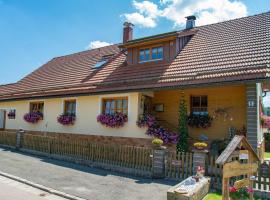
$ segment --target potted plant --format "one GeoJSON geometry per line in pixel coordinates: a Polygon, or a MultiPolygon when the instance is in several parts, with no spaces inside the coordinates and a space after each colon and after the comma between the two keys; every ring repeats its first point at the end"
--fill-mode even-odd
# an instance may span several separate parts
{"type": "Polygon", "coordinates": [[[194,147],[199,150],[205,150],[203,149],[207,148],[208,144],[204,142],[197,142],[193,144],[194,147]]]}
{"type": "Polygon", "coordinates": [[[160,148],[162,146],[163,142],[164,141],[158,138],[154,138],[152,141],[152,143],[155,147],[160,148]]]}
{"type": "Polygon", "coordinates": [[[192,177],[194,178],[196,182],[199,182],[199,179],[203,177],[205,173],[205,171],[204,167],[200,166],[198,166],[196,171],[196,175],[192,177]]]}

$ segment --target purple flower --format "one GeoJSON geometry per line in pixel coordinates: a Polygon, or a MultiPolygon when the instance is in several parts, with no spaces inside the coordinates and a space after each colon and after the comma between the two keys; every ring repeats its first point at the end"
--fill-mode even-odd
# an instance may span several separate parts
{"type": "Polygon", "coordinates": [[[126,115],[122,113],[117,113],[113,114],[101,114],[97,116],[97,122],[99,122],[103,125],[108,126],[106,127],[116,128],[123,127],[124,125],[127,121],[128,120],[127,115],[126,115]]]}
{"type": "Polygon", "coordinates": [[[29,112],[31,113],[26,113],[24,116],[24,120],[30,123],[36,123],[43,118],[43,114],[39,112],[29,112]]]}
{"type": "Polygon", "coordinates": [[[171,143],[175,144],[178,142],[179,138],[179,134],[168,130],[159,125],[154,116],[147,114],[142,116],[141,116],[139,120],[137,121],[137,125],[140,127],[147,127],[148,129],[146,132],[147,135],[153,136],[163,140],[164,143],[171,143]]]}
{"type": "Polygon", "coordinates": [[[57,120],[58,122],[59,123],[63,125],[73,125],[76,119],[75,115],[61,114],[63,115],[58,116],[57,120]]]}

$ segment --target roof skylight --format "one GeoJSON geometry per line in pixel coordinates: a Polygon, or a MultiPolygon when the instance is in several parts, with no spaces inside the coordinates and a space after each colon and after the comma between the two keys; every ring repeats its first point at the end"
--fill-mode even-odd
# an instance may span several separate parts
{"type": "Polygon", "coordinates": [[[96,69],[101,67],[109,61],[107,60],[101,60],[97,62],[92,68],[96,69]]]}
{"type": "Polygon", "coordinates": [[[101,67],[106,64],[109,60],[110,59],[114,56],[114,54],[111,54],[107,55],[101,56],[103,57],[99,60],[97,62],[94,66],[92,66],[93,69],[97,69],[101,67]]]}

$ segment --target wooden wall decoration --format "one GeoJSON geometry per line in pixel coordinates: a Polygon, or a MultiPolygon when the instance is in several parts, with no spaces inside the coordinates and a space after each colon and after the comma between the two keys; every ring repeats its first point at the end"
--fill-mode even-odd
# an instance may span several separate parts
{"type": "MultiPolygon", "coordinates": [[[[238,189],[245,187],[253,187],[253,181],[251,177],[255,175],[258,169],[258,165],[259,159],[256,153],[248,142],[245,136],[236,135],[217,159],[215,163],[223,166],[222,194],[222,200],[229,200],[229,188],[230,178],[240,176],[245,176],[245,178],[241,180],[235,181],[234,186],[238,189]]],[[[253,200],[253,194],[250,194],[250,199],[253,200]]]]}

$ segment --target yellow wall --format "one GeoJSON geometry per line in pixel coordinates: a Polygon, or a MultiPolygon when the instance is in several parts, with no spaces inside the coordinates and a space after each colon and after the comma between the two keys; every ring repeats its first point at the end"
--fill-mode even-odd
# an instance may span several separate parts
{"type": "Polygon", "coordinates": [[[68,98],[39,99],[34,101],[44,100],[44,119],[36,124],[31,124],[24,121],[23,117],[25,113],[29,112],[29,102],[34,100],[27,100],[7,102],[0,102],[0,109],[5,109],[8,113],[9,109],[16,109],[16,119],[10,119],[6,118],[6,129],[20,129],[37,131],[52,132],[74,133],[98,135],[113,136],[125,137],[148,138],[145,134],[146,129],[138,128],[136,124],[138,114],[139,106],[139,93],[130,93],[126,94],[109,95],[97,96],[87,96],[75,97],[77,104],[76,121],[73,126],[63,126],[57,122],[57,116],[63,112],[63,101],[68,98]],[[108,128],[102,125],[96,121],[96,118],[101,111],[101,101],[102,97],[107,97],[110,96],[114,97],[123,96],[128,96],[129,101],[128,106],[128,121],[124,127],[118,128],[108,128]]]}
{"type": "MultiPolygon", "coordinates": [[[[221,87],[214,87],[190,89],[185,89],[184,92],[188,107],[188,112],[190,112],[190,95],[208,95],[208,112],[212,117],[214,112],[217,108],[230,108],[229,113],[230,117],[228,119],[220,118],[214,119],[210,128],[205,129],[193,128],[189,128],[189,132],[190,136],[197,139],[200,134],[204,134],[208,135],[209,139],[222,139],[227,137],[228,133],[228,128],[231,126],[237,127],[235,128],[240,129],[246,124],[246,101],[245,86],[226,86],[221,87]]],[[[156,113],[157,117],[162,120],[166,121],[174,126],[178,126],[178,116],[179,102],[181,91],[179,90],[174,90],[170,91],[159,91],[154,93],[154,98],[153,100],[155,104],[164,103],[164,112],[156,113]]]]}
{"type": "MultiPolygon", "coordinates": [[[[86,96],[76,97],[77,102],[76,123],[72,126],[63,126],[57,122],[57,116],[63,112],[63,101],[68,98],[39,99],[34,101],[44,100],[44,119],[36,124],[31,124],[24,121],[23,116],[25,113],[29,112],[29,104],[30,100],[15,101],[7,102],[0,102],[0,109],[16,109],[16,119],[10,119],[6,118],[6,129],[20,129],[37,131],[52,132],[73,133],[97,135],[126,137],[147,138],[149,137],[145,133],[146,129],[138,128],[136,124],[137,118],[142,111],[142,107],[140,99],[142,95],[152,96],[155,104],[164,103],[164,112],[156,114],[159,119],[164,120],[176,127],[178,124],[178,118],[179,100],[181,92],[180,90],[170,90],[166,91],[162,91],[143,93],[132,93],[109,95],[86,96]],[[121,96],[128,96],[129,101],[128,106],[128,121],[123,128],[107,128],[96,121],[96,117],[101,111],[101,98],[110,96],[114,97],[121,96]]],[[[186,89],[184,90],[189,112],[190,95],[208,95],[208,111],[211,116],[213,116],[213,112],[218,108],[229,108],[229,118],[225,120],[222,118],[214,119],[211,127],[206,129],[189,128],[189,134],[196,139],[201,134],[205,134],[209,136],[209,139],[222,139],[227,137],[229,126],[233,126],[239,129],[246,125],[246,103],[245,86],[226,86],[221,87],[215,87],[186,89]]]]}

